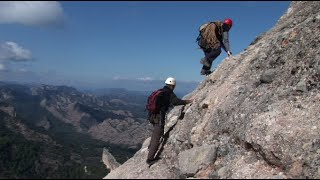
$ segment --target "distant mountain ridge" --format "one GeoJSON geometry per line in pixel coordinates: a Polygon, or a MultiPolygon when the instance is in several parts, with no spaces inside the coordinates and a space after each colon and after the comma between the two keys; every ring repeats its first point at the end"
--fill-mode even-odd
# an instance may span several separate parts
{"type": "MultiPolygon", "coordinates": [[[[140,132],[135,130],[137,128],[145,129],[148,124],[146,119],[145,105],[147,96],[139,92],[129,91],[122,89],[122,91],[111,89],[103,95],[98,96],[88,93],[83,93],[72,87],[64,86],[38,85],[3,84],[3,82],[0,86],[3,97],[7,97],[7,100],[13,99],[18,101],[22,104],[25,102],[34,101],[39,102],[39,105],[49,111],[53,115],[64,122],[71,124],[80,132],[91,134],[94,138],[97,138],[107,142],[111,142],[117,144],[121,141],[123,146],[138,146],[142,139],[134,139],[124,143],[121,137],[113,133],[108,132],[108,136],[106,135],[102,137],[96,130],[98,129],[103,133],[107,133],[100,126],[106,128],[110,126],[118,126],[120,122],[125,122],[125,131],[119,131],[119,133],[135,137],[135,135],[130,131],[140,132]],[[101,122],[106,121],[105,124],[101,122]]],[[[118,132],[116,127],[114,132],[118,132]]],[[[139,137],[142,136],[140,133],[139,137]]]]}
{"type": "MultiPolygon", "coordinates": [[[[55,86],[60,86],[62,85],[70,87],[75,87],[78,91],[87,92],[93,92],[100,89],[108,90],[109,89],[125,89],[129,91],[144,92],[150,92],[156,89],[164,87],[164,80],[149,80],[127,79],[115,79],[107,80],[99,82],[85,82],[81,80],[71,81],[66,82],[62,83],[63,82],[58,83],[53,80],[48,79],[39,81],[41,78],[37,78],[33,77],[31,78],[26,75],[24,78],[20,77],[17,79],[13,76],[8,75],[4,72],[0,72],[0,76],[7,77],[7,82],[14,84],[20,84],[36,86],[40,84],[49,84],[55,86]]],[[[189,93],[193,91],[200,83],[200,81],[183,81],[177,78],[177,86],[175,90],[175,93],[180,96],[184,96],[189,93]]]]}
{"type": "MultiPolygon", "coordinates": [[[[92,94],[80,92],[73,87],[29,84],[25,85],[12,83],[0,82],[0,136],[0,151],[0,177],[7,178],[35,178],[39,177],[46,178],[102,178],[107,171],[105,167],[101,162],[101,158],[103,147],[108,148],[118,161],[123,161],[132,156],[136,149],[140,147],[143,139],[150,135],[150,126],[145,118],[144,108],[142,104],[143,100],[138,98],[137,101],[133,98],[128,102],[127,96],[114,96],[110,95],[98,96],[92,94]],[[27,151],[21,151],[21,158],[17,160],[19,152],[12,151],[19,141],[21,145],[18,149],[24,149],[27,151]],[[24,160],[29,165],[15,168],[14,163],[22,164],[24,160]],[[12,156],[17,158],[12,159],[7,158],[12,156]],[[86,165],[86,171],[83,170],[86,165]]],[[[134,97],[134,94],[129,95],[134,97]]]]}

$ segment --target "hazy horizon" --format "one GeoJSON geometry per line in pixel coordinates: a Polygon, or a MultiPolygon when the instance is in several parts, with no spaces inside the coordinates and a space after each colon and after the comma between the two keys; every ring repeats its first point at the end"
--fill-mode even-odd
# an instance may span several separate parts
{"type": "MultiPolygon", "coordinates": [[[[8,81],[0,81],[1,82],[12,84],[29,85],[41,85],[60,86],[64,86],[71,87],[83,92],[92,92],[104,90],[112,90],[123,89],[129,91],[138,91],[144,93],[149,93],[164,86],[164,81],[158,80],[141,81],[137,80],[116,80],[118,81],[112,80],[114,81],[110,81],[103,84],[97,85],[88,84],[87,86],[82,84],[82,85],[71,84],[65,85],[67,84],[44,83],[46,82],[41,83],[37,82],[30,82],[8,81]]],[[[198,82],[177,82],[177,85],[174,91],[177,95],[183,96],[188,94],[195,90],[199,84],[198,82]]]]}

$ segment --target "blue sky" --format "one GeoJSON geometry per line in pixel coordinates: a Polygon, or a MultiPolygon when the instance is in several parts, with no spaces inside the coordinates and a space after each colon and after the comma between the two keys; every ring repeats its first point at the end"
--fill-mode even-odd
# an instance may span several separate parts
{"type": "MultiPolygon", "coordinates": [[[[214,20],[222,20],[227,17],[232,19],[234,24],[230,32],[230,41],[231,49],[234,55],[242,52],[257,36],[273,27],[287,10],[291,1],[172,1],[97,1],[93,2],[89,1],[33,2],[20,1],[22,2],[7,1],[9,2],[0,2],[0,80],[36,81],[56,84],[98,86],[104,84],[108,81],[127,80],[140,80],[146,82],[150,80],[164,80],[170,76],[175,77],[178,82],[186,81],[199,82],[206,78],[200,75],[200,70],[202,66],[199,61],[203,56],[203,52],[199,50],[195,41],[198,34],[198,28],[204,23],[214,20]]],[[[228,55],[223,51],[213,64],[214,67],[228,55]]]]}

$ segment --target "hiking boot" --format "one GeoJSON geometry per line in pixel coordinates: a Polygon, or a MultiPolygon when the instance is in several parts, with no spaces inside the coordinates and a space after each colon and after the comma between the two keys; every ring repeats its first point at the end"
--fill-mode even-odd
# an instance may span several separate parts
{"type": "Polygon", "coordinates": [[[207,70],[202,69],[200,73],[201,75],[205,75],[207,70]]]}
{"type": "Polygon", "coordinates": [[[209,70],[206,70],[202,69],[200,74],[202,75],[206,75],[207,76],[213,72],[209,70]]]}
{"type": "Polygon", "coordinates": [[[206,67],[210,67],[210,65],[206,58],[207,57],[205,57],[201,59],[200,62],[202,64],[206,66],[206,67]]]}
{"type": "Polygon", "coordinates": [[[161,159],[161,157],[157,157],[153,159],[147,159],[146,162],[149,166],[149,167],[157,162],[157,161],[161,159]]]}

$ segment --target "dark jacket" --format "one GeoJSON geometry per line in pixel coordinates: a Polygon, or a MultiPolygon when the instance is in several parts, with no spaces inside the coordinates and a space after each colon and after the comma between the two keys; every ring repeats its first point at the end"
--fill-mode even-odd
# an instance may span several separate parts
{"type": "Polygon", "coordinates": [[[164,86],[163,89],[164,91],[161,97],[160,96],[161,100],[160,99],[161,104],[160,111],[166,113],[169,108],[171,105],[175,106],[179,105],[183,105],[187,104],[186,101],[181,99],[176,96],[172,89],[171,90],[168,86],[164,86]]]}
{"type": "Polygon", "coordinates": [[[188,103],[186,101],[181,99],[176,96],[172,89],[171,90],[168,86],[164,86],[162,90],[163,90],[163,94],[162,92],[159,98],[160,104],[160,113],[152,116],[151,118],[155,119],[154,120],[154,122],[158,123],[160,119],[160,124],[163,125],[164,125],[165,119],[165,115],[168,110],[170,106],[185,105],[188,103]]]}

